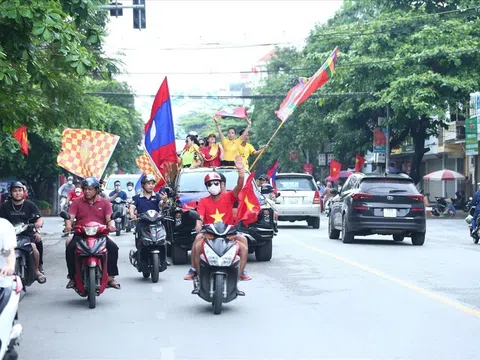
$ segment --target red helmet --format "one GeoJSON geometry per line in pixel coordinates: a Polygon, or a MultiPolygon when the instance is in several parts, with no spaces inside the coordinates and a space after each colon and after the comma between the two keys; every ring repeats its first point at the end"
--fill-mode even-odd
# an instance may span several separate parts
{"type": "Polygon", "coordinates": [[[206,184],[211,181],[221,181],[221,177],[219,173],[215,172],[211,172],[207,174],[204,179],[204,183],[206,184]]]}

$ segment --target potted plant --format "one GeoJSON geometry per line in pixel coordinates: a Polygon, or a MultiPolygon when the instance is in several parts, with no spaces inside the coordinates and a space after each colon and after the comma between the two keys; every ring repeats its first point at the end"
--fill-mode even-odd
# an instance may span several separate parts
{"type": "Polygon", "coordinates": [[[42,217],[49,216],[51,215],[51,206],[47,201],[43,200],[37,200],[36,203],[40,211],[40,213],[42,217]]]}

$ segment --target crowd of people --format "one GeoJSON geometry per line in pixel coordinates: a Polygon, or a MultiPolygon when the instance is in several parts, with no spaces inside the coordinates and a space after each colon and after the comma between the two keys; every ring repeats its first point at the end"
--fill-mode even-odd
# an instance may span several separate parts
{"type": "Polygon", "coordinates": [[[178,163],[182,168],[193,167],[207,167],[230,166],[235,166],[235,156],[240,155],[243,161],[246,170],[249,170],[249,156],[258,156],[261,152],[267,148],[267,145],[263,146],[257,151],[249,141],[249,131],[251,128],[251,120],[247,118],[248,126],[237,134],[237,130],[233,127],[227,128],[227,137],[223,134],[218,117],[213,117],[215,123],[219,134],[220,142],[217,142],[217,135],[213,132],[208,134],[205,138],[201,137],[194,133],[190,133],[186,138],[185,142],[185,146],[178,159],[178,163]]]}

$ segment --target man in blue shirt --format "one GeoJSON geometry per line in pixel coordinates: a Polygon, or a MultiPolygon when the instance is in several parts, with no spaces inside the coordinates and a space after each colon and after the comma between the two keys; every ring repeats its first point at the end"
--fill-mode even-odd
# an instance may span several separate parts
{"type": "Polygon", "coordinates": [[[121,184],[119,180],[117,180],[116,182],[115,180],[114,186],[115,190],[109,193],[109,199],[111,202],[113,201],[118,197],[125,201],[127,200],[127,195],[125,191],[121,190],[121,184]]]}
{"type": "MultiPolygon", "coordinates": [[[[161,208],[164,204],[167,199],[167,195],[163,191],[158,194],[153,191],[155,187],[156,181],[155,175],[147,174],[149,175],[144,175],[141,181],[142,189],[140,193],[136,195],[132,198],[132,202],[129,209],[131,218],[132,220],[136,220],[137,216],[150,210],[160,211],[161,208]]],[[[144,225],[140,220],[136,226],[136,234],[138,234],[140,227],[144,225]]],[[[140,244],[136,241],[135,244],[138,251],[140,244]]]]}
{"type": "MultiPolygon", "coordinates": [[[[475,210],[472,221],[471,225],[472,225],[471,231],[471,235],[475,237],[479,237],[476,231],[477,225],[477,219],[480,214],[480,190],[478,190],[473,196],[470,204],[470,208],[474,206],[476,207],[475,210]]],[[[480,185],[480,182],[479,184],[476,185],[480,185]]]]}

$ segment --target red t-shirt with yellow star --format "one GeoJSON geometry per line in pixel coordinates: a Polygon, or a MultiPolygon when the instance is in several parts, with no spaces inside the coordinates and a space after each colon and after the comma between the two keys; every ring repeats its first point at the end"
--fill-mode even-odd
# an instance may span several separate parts
{"type": "Polygon", "coordinates": [[[232,212],[234,203],[237,199],[232,190],[221,194],[219,198],[214,201],[211,196],[200,199],[197,209],[198,214],[203,218],[203,224],[212,224],[216,222],[223,222],[228,225],[234,225],[233,213],[232,212]]]}

